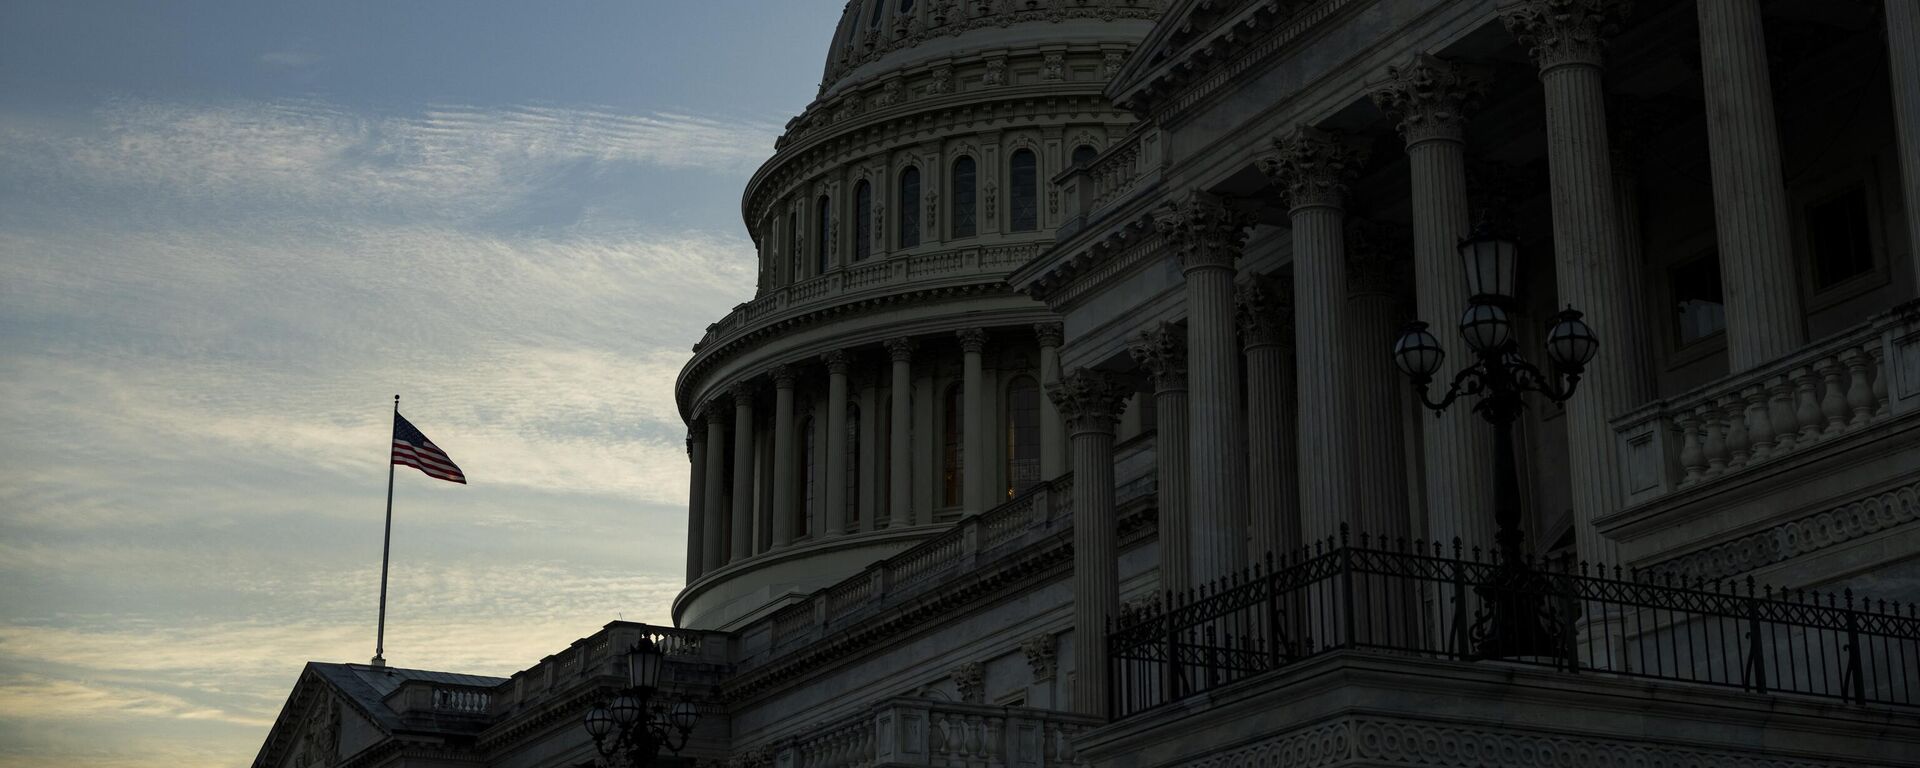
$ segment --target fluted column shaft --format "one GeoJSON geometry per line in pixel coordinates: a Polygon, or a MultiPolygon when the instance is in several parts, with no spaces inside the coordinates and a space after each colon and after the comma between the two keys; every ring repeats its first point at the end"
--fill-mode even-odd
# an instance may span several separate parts
{"type": "Polygon", "coordinates": [[[911,358],[914,346],[908,338],[890,340],[886,344],[891,362],[889,496],[890,528],[903,528],[911,524],[912,470],[910,439],[912,392],[911,358]]]}
{"type": "Polygon", "coordinates": [[[1155,411],[1155,459],[1161,589],[1183,595],[1192,585],[1192,547],[1193,525],[1188,509],[1189,478],[1190,466],[1186,345],[1183,331],[1173,324],[1163,323],[1157,328],[1142,332],[1130,346],[1130,355],[1147,371],[1152,382],[1155,411]]]}
{"type": "Polygon", "coordinates": [[[1111,374],[1079,368],[1048,388],[1048,394],[1066,417],[1072,446],[1073,498],[1075,676],[1073,694],[1073,709],[1086,714],[1107,718],[1111,713],[1106,627],[1109,618],[1118,612],[1118,577],[1113,463],[1114,427],[1125,406],[1130,388],[1111,374]]]}
{"type": "Polygon", "coordinates": [[[1578,557],[1595,562],[1617,562],[1617,548],[1592,525],[1595,519],[1618,509],[1619,476],[1615,436],[1608,419],[1645,403],[1650,398],[1637,351],[1606,342],[1606,329],[1626,327],[1630,307],[1611,167],[1601,63],[1604,23],[1627,7],[1618,0],[1581,0],[1591,13],[1567,15],[1542,0],[1531,1],[1502,12],[1503,22],[1534,52],[1545,91],[1551,202],[1559,302],[1580,309],[1601,338],[1597,357],[1587,366],[1579,392],[1566,403],[1570,486],[1578,557]]]}
{"type": "MultiPolygon", "coordinates": [[[[702,536],[703,546],[702,565],[710,572],[727,563],[728,546],[723,537],[726,519],[729,511],[725,506],[726,482],[724,454],[726,443],[726,422],[709,414],[707,418],[707,443],[710,461],[706,462],[706,471],[704,495],[705,507],[702,536]]],[[[718,403],[709,403],[708,408],[716,408],[718,403]]]]}
{"type": "Polygon", "coordinates": [[[1726,333],[1730,367],[1739,372],[1799,349],[1806,340],[1790,232],[1788,207],[1759,4],[1750,0],[1697,0],[1717,239],[1727,322],[1726,333]]]}
{"type": "Polygon", "coordinates": [[[833,351],[823,356],[829,371],[826,435],[826,444],[823,516],[818,538],[836,537],[844,534],[846,527],[846,499],[845,492],[848,380],[849,360],[845,352],[833,351]]]}
{"type": "MultiPolygon", "coordinates": [[[[1465,113],[1486,90],[1483,72],[1431,57],[1420,57],[1389,69],[1387,81],[1376,88],[1372,99],[1395,118],[1405,141],[1409,167],[1415,294],[1418,316],[1438,328],[1450,328],[1466,310],[1469,297],[1457,244],[1470,230],[1464,144],[1465,113]]],[[[1422,455],[1428,526],[1416,534],[1446,544],[1457,537],[1470,546],[1492,543],[1494,496],[1493,438],[1485,422],[1466,407],[1455,407],[1422,425],[1422,455]]],[[[1473,362],[1470,354],[1449,354],[1434,379],[1444,383],[1473,362]]]]}
{"type": "Polygon", "coordinates": [[[1347,302],[1350,357],[1350,386],[1354,395],[1353,412],[1355,491],[1358,504],[1353,528],[1389,542],[1411,535],[1400,402],[1405,395],[1406,380],[1393,363],[1389,351],[1399,332],[1399,302],[1395,295],[1374,289],[1353,292],[1347,302]]]}
{"type": "MultiPolygon", "coordinates": [[[[1041,479],[1051,480],[1066,472],[1068,467],[1067,444],[1060,413],[1050,398],[1042,398],[1040,415],[1041,479]]],[[[1034,325],[1039,347],[1039,366],[1042,386],[1057,382],[1060,378],[1059,349],[1063,342],[1064,330],[1060,323],[1043,323],[1034,325]]]]}
{"type": "Polygon", "coordinates": [[[1197,194],[1157,212],[1156,226],[1165,234],[1182,264],[1187,312],[1189,455],[1188,515],[1192,532],[1190,576],[1193,584],[1206,583],[1244,568],[1248,518],[1242,501],[1245,497],[1238,367],[1238,349],[1234,321],[1234,267],[1245,239],[1245,220],[1216,201],[1197,194]]]}
{"type": "Polygon", "coordinates": [[[1902,176],[1903,205],[1908,235],[1907,246],[1915,292],[1920,295],[1920,90],[1911,86],[1920,80],[1920,4],[1907,0],[1886,0],[1885,5],[1893,102],[1897,135],[1897,150],[1902,176]]]}
{"type": "Polygon", "coordinates": [[[984,376],[981,357],[987,337],[983,329],[974,328],[958,332],[963,352],[963,402],[962,489],[963,515],[975,515],[985,510],[987,503],[986,479],[989,475],[986,459],[986,441],[988,437],[984,416],[984,376]]]}
{"type": "Polygon", "coordinates": [[[687,441],[691,467],[689,490],[689,519],[687,531],[686,580],[690,583],[704,573],[703,564],[704,551],[703,547],[705,502],[706,444],[705,426],[697,417],[690,426],[687,441]]]}
{"type": "Polygon", "coordinates": [[[731,544],[733,561],[741,560],[753,554],[754,455],[754,413],[753,394],[751,388],[743,384],[734,390],[735,415],[732,516],[731,544]]]}
{"type": "Polygon", "coordinates": [[[776,548],[789,546],[793,539],[795,518],[798,512],[795,502],[798,445],[794,412],[795,378],[791,370],[783,366],[774,371],[775,391],[774,456],[771,522],[772,546],[776,548]]]}
{"type": "Polygon", "coordinates": [[[1247,454],[1250,521],[1249,556],[1257,560],[1270,553],[1281,557],[1300,546],[1297,405],[1292,308],[1292,284],[1290,279],[1259,276],[1242,287],[1237,298],[1237,313],[1247,368],[1247,454]]]}

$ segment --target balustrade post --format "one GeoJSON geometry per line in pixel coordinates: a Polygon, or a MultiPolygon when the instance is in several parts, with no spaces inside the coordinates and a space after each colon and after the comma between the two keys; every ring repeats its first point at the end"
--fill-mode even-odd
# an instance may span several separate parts
{"type": "Polygon", "coordinates": [[[1845,387],[1841,377],[1842,367],[1834,356],[1823,357],[1815,366],[1823,383],[1823,397],[1821,403],[1821,413],[1825,421],[1822,433],[1825,437],[1833,437],[1846,431],[1847,402],[1844,391],[1845,387]]]}
{"type": "Polygon", "coordinates": [[[1794,406],[1794,388],[1788,377],[1783,374],[1774,377],[1768,384],[1769,419],[1775,438],[1774,454],[1785,454],[1793,451],[1797,444],[1797,418],[1794,406]]]}
{"type": "Polygon", "coordinates": [[[1847,426],[1849,430],[1856,430],[1867,426],[1873,417],[1875,402],[1868,379],[1868,357],[1859,347],[1849,346],[1840,355],[1840,362],[1847,369],[1848,377],[1846,403],[1852,412],[1852,417],[1847,426]]]}
{"type": "Polygon", "coordinates": [[[1749,463],[1763,462],[1771,457],[1775,440],[1774,432],[1768,408],[1768,390],[1763,386],[1757,383],[1744,388],[1741,393],[1746,407],[1742,417],[1748,425],[1748,439],[1750,444],[1749,463]]]}

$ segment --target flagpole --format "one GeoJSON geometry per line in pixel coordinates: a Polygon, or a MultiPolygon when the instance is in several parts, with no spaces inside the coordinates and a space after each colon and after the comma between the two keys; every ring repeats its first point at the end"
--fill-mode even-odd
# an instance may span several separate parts
{"type": "MultiPolygon", "coordinates": [[[[375,654],[371,662],[372,667],[384,667],[384,627],[386,610],[391,531],[393,488],[395,472],[392,460],[392,441],[390,436],[388,448],[390,457],[389,463],[389,481],[387,496],[379,601],[379,614],[375,654]]],[[[397,408],[400,397],[397,393],[394,397],[394,418],[397,425],[398,413],[397,408]]]]}

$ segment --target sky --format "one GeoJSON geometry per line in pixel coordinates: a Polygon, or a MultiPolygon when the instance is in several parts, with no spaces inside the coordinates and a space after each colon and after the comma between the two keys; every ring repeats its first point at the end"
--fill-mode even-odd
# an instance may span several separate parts
{"type": "Polygon", "coordinates": [[[507,676],[620,618],[664,623],[683,576],[687,459],[670,386],[705,326],[751,295],[756,270],[737,201],[783,125],[813,97],[840,0],[178,2],[0,1],[0,767],[249,765],[305,661],[366,662],[373,652],[392,401],[466,471],[466,487],[400,468],[395,485],[387,660],[397,666],[507,676]]]}

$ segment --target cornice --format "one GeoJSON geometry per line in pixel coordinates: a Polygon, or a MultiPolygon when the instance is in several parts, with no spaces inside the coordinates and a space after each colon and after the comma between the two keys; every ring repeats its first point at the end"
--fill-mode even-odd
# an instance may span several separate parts
{"type": "MultiPolygon", "coordinates": [[[[1038,266],[1010,278],[1027,294],[1046,303],[1057,312],[1076,306],[1077,301],[1116,276],[1126,273],[1148,260],[1164,255],[1167,242],[1165,234],[1159,231],[1150,212],[1142,211],[1110,224],[1103,233],[1063,258],[1051,259],[1045,254],[1034,263],[1038,266]]],[[[1144,194],[1142,199],[1151,199],[1154,195],[1144,194]]],[[[1057,248],[1052,253],[1067,252],[1057,248]]]]}
{"type": "MultiPolygon", "coordinates": [[[[1240,81],[1250,69],[1265,63],[1307,33],[1348,9],[1365,4],[1370,0],[1223,0],[1241,8],[1227,23],[1217,24],[1196,39],[1179,41],[1164,60],[1146,70],[1152,51],[1137,56],[1144,70],[1132,74],[1127,88],[1108,91],[1113,101],[1143,118],[1150,117],[1165,126],[1177,124],[1187,111],[1229,85],[1240,81]]],[[[1129,73],[1123,69],[1120,77],[1128,79],[1129,73]]]]}

